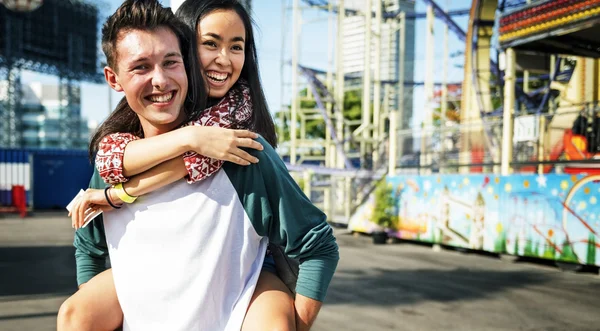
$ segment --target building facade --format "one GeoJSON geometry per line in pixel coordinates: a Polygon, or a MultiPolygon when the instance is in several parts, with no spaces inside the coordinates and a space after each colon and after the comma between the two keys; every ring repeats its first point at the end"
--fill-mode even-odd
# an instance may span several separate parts
{"type": "MultiPolygon", "coordinates": [[[[19,117],[18,123],[20,123],[17,134],[20,134],[21,148],[59,148],[64,147],[64,141],[62,141],[61,134],[64,129],[64,124],[61,128],[60,114],[62,108],[66,107],[66,101],[59,98],[59,85],[45,84],[37,82],[22,85],[22,95],[21,102],[17,116],[19,117]]],[[[79,117],[76,121],[71,120],[71,123],[77,123],[75,127],[70,129],[77,131],[74,135],[75,139],[70,147],[76,149],[87,149],[91,131],[94,125],[89,125],[87,119],[79,117]]],[[[6,82],[0,82],[0,102],[5,102],[7,95],[6,82]]],[[[73,89],[80,89],[77,85],[73,89]]]]}
{"type": "MultiPolygon", "coordinates": [[[[345,75],[356,78],[355,82],[350,84],[358,89],[362,87],[362,75],[365,69],[365,15],[356,15],[346,17],[344,21],[343,34],[343,58],[345,75]]],[[[400,27],[396,19],[384,19],[381,26],[381,49],[380,54],[381,68],[380,75],[382,81],[399,81],[401,72],[399,59],[400,35],[400,27]]],[[[404,72],[403,77],[405,82],[412,82],[414,78],[415,38],[415,19],[407,19],[405,26],[404,72]]],[[[415,1],[399,0],[389,0],[384,2],[384,12],[390,13],[394,12],[405,11],[407,15],[414,13],[415,1]]],[[[404,90],[403,107],[402,129],[408,128],[412,120],[413,98],[412,89],[407,86],[404,90]]],[[[365,12],[365,0],[345,0],[345,8],[365,12]]],[[[376,43],[372,42],[370,69],[373,71],[376,53],[373,48],[376,43]]],[[[398,104],[398,97],[395,93],[390,106],[396,108],[398,104]]],[[[371,19],[373,32],[375,29],[375,20],[371,19]]]]}

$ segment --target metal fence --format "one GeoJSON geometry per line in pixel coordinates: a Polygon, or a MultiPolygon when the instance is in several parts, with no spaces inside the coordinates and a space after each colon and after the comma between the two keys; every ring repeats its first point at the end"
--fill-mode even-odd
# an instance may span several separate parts
{"type": "MultiPolygon", "coordinates": [[[[519,114],[514,118],[513,125],[512,150],[509,159],[513,173],[554,172],[593,172],[600,160],[600,106],[594,103],[563,108],[552,114],[523,115],[519,114]]],[[[503,123],[501,118],[495,117],[458,124],[454,122],[439,126],[398,131],[398,149],[397,154],[401,156],[396,161],[396,169],[398,173],[499,173],[501,164],[503,123]]]]}
{"type": "Polygon", "coordinates": [[[413,172],[430,173],[485,172],[494,172],[494,167],[500,166],[500,149],[502,129],[502,122],[498,120],[484,122],[480,121],[473,121],[469,123],[459,124],[453,122],[442,126],[399,131],[398,135],[399,147],[398,153],[400,157],[396,162],[396,167],[399,173],[413,172]]]}

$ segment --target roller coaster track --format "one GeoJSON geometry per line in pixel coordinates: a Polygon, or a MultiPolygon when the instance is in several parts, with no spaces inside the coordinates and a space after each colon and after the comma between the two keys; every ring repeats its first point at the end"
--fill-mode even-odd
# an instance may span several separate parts
{"type": "Polygon", "coordinates": [[[358,179],[356,190],[361,193],[363,197],[367,197],[369,193],[373,190],[377,181],[387,174],[387,166],[380,169],[364,170],[355,169],[349,158],[344,151],[343,143],[337,135],[333,122],[325,105],[327,103],[331,104],[333,113],[344,111],[335,103],[335,98],[331,94],[323,83],[316,77],[316,72],[303,66],[299,66],[299,71],[305,78],[315,100],[317,107],[323,118],[330,132],[332,140],[336,146],[337,153],[344,161],[345,169],[335,169],[302,165],[294,167],[288,164],[288,169],[292,171],[311,171],[316,174],[339,175],[358,179]]]}
{"type": "Polygon", "coordinates": [[[306,78],[309,87],[314,97],[317,104],[317,107],[324,119],[325,123],[329,129],[331,137],[337,148],[336,149],[338,154],[344,161],[345,167],[348,169],[353,169],[354,167],[348,157],[345,153],[343,143],[337,136],[334,124],[330,117],[325,105],[327,103],[331,103],[333,106],[333,112],[335,113],[341,111],[336,103],[334,98],[323,83],[317,78],[315,72],[303,66],[299,66],[300,73],[306,78]]]}
{"type": "MultiPolygon", "coordinates": [[[[329,0],[302,0],[307,4],[313,7],[320,8],[324,10],[327,10],[329,6],[329,0]]],[[[470,9],[459,9],[457,10],[452,10],[447,13],[448,16],[465,16],[469,15],[470,9]]],[[[426,13],[407,13],[405,17],[408,19],[422,19],[426,17],[426,13]]],[[[383,14],[383,18],[386,19],[395,18],[399,16],[401,9],[393,12],[387,12],[383,14]]],[[[361,11],[353,9],[345,8],[345,15],[360,15],[361,11]]],[[[338,13],[339,9],[337,5],[334,5],[332,9],[334,13],[338,13]]]]}

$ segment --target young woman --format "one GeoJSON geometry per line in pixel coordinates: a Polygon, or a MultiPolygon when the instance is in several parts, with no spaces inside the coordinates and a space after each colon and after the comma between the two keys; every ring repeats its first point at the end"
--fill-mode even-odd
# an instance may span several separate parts
{"type": "MultiPolygon", "coordinates": [[[[149,139],[140,139],[139,132],[105,134],[111,130],[98,130],[91,143],[91,153],[96,152],[96,165],[102,178],[109,184],[123,183],[128,193],[136,196],[144,194],[180,179],[185,176],[190,183],[204,179],[219,170],[225,160],[244,165],[257,161],[239,147],[262,148],[259,144],[251,139],[256,136],[247,130],[225,130],[220,128],[247,128],[259,133],[272,145],[276,145],[275,131],[260,83],[251,21],[248,14],[237,1],[188,1],[181,6],[177,14],[183,21],[197,31],[198,51],[208,87],[211,106],[191,125],[149,139]]],[[[275,274],[272,259],[267,258],[244,322],[243,330],[262,330],[272,328],[295,329],[294,304],[292,294],[275,274]]],[[[118,312],[119,308],[111,272],[109,270],[92,279],[85,287],[88,293],[103,293],[102,304],[113,306],[99,311],[118,312]]],[[[80,227],[86,213],[96,208],[110,211],[104,192],[89,190],[73,211],[74,227],[80,227]]],[[[121,320],[95,314],[91,325],[109,329],[118,327],[121,320]]],[[[98,297],[78,295],[77,300],[71,300],[68,306],[98,307],[98,297]]],[[[114,205],[122,203],[113,189],[108,189],[108,197],[114,205]]],[[[78,319],[77,314],[71,314],[70,319],[78,319]]]]}

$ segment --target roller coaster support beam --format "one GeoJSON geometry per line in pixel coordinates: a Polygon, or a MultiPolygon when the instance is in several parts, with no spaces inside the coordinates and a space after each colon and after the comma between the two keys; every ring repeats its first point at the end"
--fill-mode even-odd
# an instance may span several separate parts
{"type": "Polygon", "coordinates": [[[399,80],[397,85],[398,91],[398,95],[397,110],[393,110],[390,114],[390,133],[388,174],[393,175],[395,174],[396,162],[399,154],[402,157],[404,144],[402,140],[398,145],[398,130],[404,129],[404,125],[403,121],[404,117],[404,110],[405,68],[406,21],[406,14],[404,11],[399,14],[399,42],[398,51],[399,61],[398,78],[399,80]]]}
{"type": "MultiPolygon", "coordinates": [[[[441,136],[440,153],[440,162],[445,164],[445,142],[446,132],[445,128],[446,124],[446,119],[448,104],[448,87],[447,82],[449,59],[449,29],[448,25],[445,25],[444,32],[444,43],[443,66],[442,84],[441,93],[441,115],[440,115],[442,138],[441,136]]],[[[440,171],[443,171],[444,167],[444,164],[441,164],[440,171]]]]}
{"type": "MultiPolygon", "coordinates": [[[[335,132],[333,123],[326,107],[326,103],[334,100],[326,88],[317,78],[313,72],[306,68],[299,66],[299,70],[307,79],[309,91],[311,92],[317,105],[317,109],[320,111],[326,125],[329,129],[328,131],[331,135],[332,141],[337,145],[338,156],[344,160],[344,164],[346,168],[353,168],[352,164],[347,156],[344,152],[343,145],[343,141],[339,139],[339,138],[335,132]]],[[[333,112],[339,112],[338,110],[333,112]]]]}
{"type": "Polygon", "coordinates": [[[506,64],[505,72],[504,101],[503,124],[502,139],[501,162],[501,175],[509,175],[511,172],[510,163],[512,159],[513,149],[513,118],[515,109],[516,71],[516,57],[514,49],[508,48],[505,52],[505,60],[506,64]]]}
{"type": "Polygon", "coordinates": [[[370,65],[371,57],[372,16],[370,15],[372,8],[372,0],[365,0],[365,12],[370,13],[365,15],[365,30],[364,63],[363,86],[362,113],[362,124],[356,131],[362,130],[362,138],[360,141],[360,151],[361,167],[366,166],[366,158],[368,151],[367,144],[371,137],[371,120],[371,69],[370,65]]]}
{"type": "Polygon", "coordinates": [[[293,8],[292,53],[292,100],[290,122],[290,138],[291,142],[290,147],[290,162],[293,166],[297,161],[297,137],[296,122],[298,115],[298,111],[300,103],[299,100],[299,87],[298,83],[299,67],[299,44],[301,24],[300,17],[300,11],[299,0],[293,0],[293,8]]]}
{"type": "MultiPolygon", "coordinates": [[[[344,77],[343,54],[342,50],[344,41],[343,34],[343,24],[345,16],[345,9],[344,0],[339,0],[338,5],[340,12],[337,17],[336,62],[336,73],[337,71],[335,90],[335,99],[338,106],[338,110],[335,115],[336,117],[336,131],[337,135],[342,141],[346,141],[344,125],[344,84],[345,86],[344,77]]],[[[336,157],[336,168],[344,168],[344,159],[339,157],[343,151],[336,151],[335,155],[336,157]]],[[[345,146],[341,147],[345,149],[345,146]]]]}
{"type": "Polygon", "coordinates": [[[389,150],[388,163],[388,174],[392,176],[395,175],[396,162],[397,156],[396,152],[398,148],[397,126],[397,122],[398,112],[396,111],[391,111],[389,120],[390,126],[389,150]]]}
{"type": "Polygon", "coordinates": [[[435,15],[439,18],[447,25],[450,30],[454,32],[461,41],[466,41],[466,32],[462,30],[454,20],[442,9],[432,0],[422,0],[426,5],[431,6],[435,15]]]}
{"type": "MultiPolygon", "coordinates": [[[[328,6],[328,41],[327,45],[328,59],[328,68],[326,78],[326,89],[333,92],[334,57],[334,50],[335,46],[333,43],[335,39],[335,23],[333,13],[333,3],[330,2],[328,6]]],[[[335,166],[336,153],[338,149],[336,144],[333,143],[331,138],[333,133],[335,135],[335,127],[328,126],[327,124],[325,137],[326,139],[326,145],[325,154],[326,156],[325,165],[330,168],[335,166]]],[[[333,215],[334,213],[333,202],[331,188],[328,187],[323,190],[324,195],[323,200],[323,211],[328,215],[333,215]]],[[[335,102],[335,98],[329,98],[326,107],[327,114],[330,119],[333,117],[334,110],[334,106],[332,102],[335,102]]],[[[343,113],[343,105],[337,110],[343,113]]]]}
{"type": "MultiPolygon", "coordinates": [[[[335,37],[334,33],[335,31],[333,17],[333,3],[329,2],[329,10],[327,14],[327,28],[328,32],[327,39],[327,72],[325,84],[327,91],[333,91],[333,53],[334,49],[333,41],[335,37]]],[[[334,156],[336,149],[335,145],[331,142],[331,135],[335,133],[333,128],[326,124],[325,129],[325,167],[332,167],[335,161],[335,157],[334,156]]],[[[326,105],[327,117],[332,119],[333,113],[333,101],[335,102],[335,98],[333,99],[329,98],[326,105]]],[[[341,109],[342,113],[343,109],[341,109]]]]}
{"type": "Polygon", "coordinates": [[[424,168],[421,168],[422,174],[428,174],[431,170],[428,166],[431,164],[430,141],[431,128],[433,123],[432,115],[433,115],[432,101],[434,93],[434,88],[433,84],[434,76],[434,67],[435,63],[434,56],[435,41],[434,36],[434,9],[432,5],[428,5],[427,9],[426,38],[426,56],[425,89],[425,106],[422,136],[421,139],[421,160],[420,165],[424,168]]]}
{"type": "MultiPolygon", "coordinates": [[[[327,8],[329,1],[303,0],[308,5],[316,8],[323,9],[327,8]]],[[[333,12],[336,13],[344,12],[351,16],[358,15],[360,11],[349,9],[344,8],[339,5],[333,7],[333,12]]],[[[459,9],[447,12],[448,16],[468,16],[470,12],[470,9],[459,9]]],[[[383,14],[383,19],[391,19],[398,18],[403,10],[399,9],[399,10],[392,12],[387,12],[383,14]]],[[[426,13],[418,13],[412,12],[404,17],[409,20],[421,19],[426,18],[426,13]]]]}
{"type": "MultiPolygon", "coordinates": [[[[281,35],[281,41],[280,64],[280,77],[281,81],[280,88],[280,106],[279,115],[278,136],[281,141],[285,139],[285,125],[286,115],[289,111],[287,105],[284,104],[285,86],[284,82],[286,61],[285,62],[286,46],[287,34],[282,32],[281,35]]],[[[287,1],[281,1],[281,13],[282,21],[281,23],[282,31],[287,31],[286,25],[287,21],[287,1]]]]}
{"type": "Polygon", "coordinates": [[[374,72],[374,89],[373,122],[373,141],[375,141],[372,151],[373,169],[379,167],[380,148],[379,149],[382,138],[379,134],[380,129],[379,127],[381,115],[381,48],[382,26],[382,5],[380,0],[376,0],[375,30],[374,39],[375,37],[374,72]]]}

